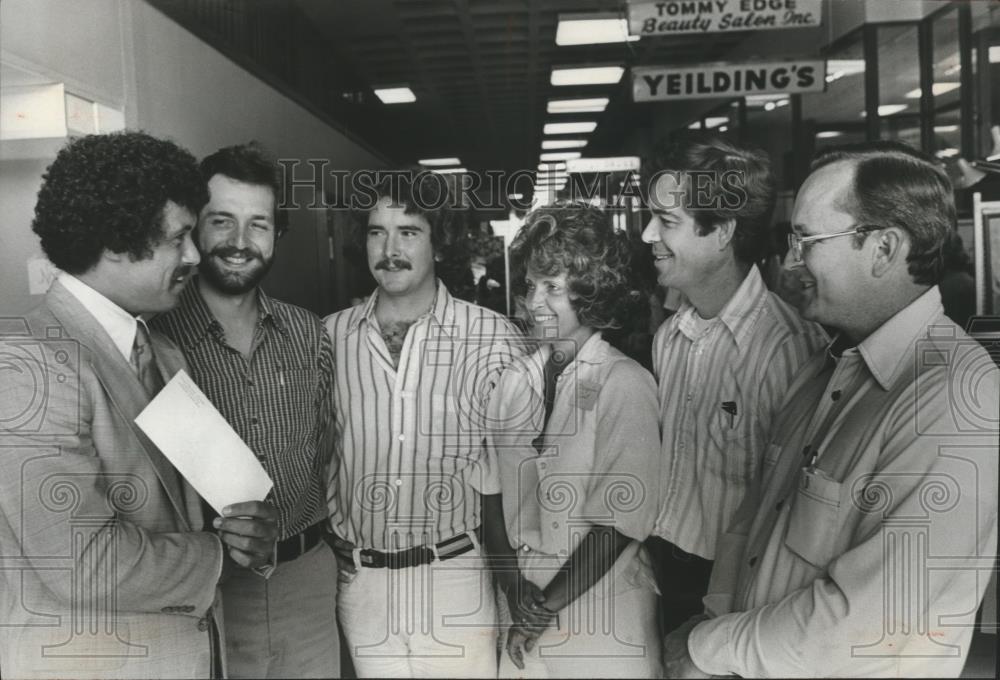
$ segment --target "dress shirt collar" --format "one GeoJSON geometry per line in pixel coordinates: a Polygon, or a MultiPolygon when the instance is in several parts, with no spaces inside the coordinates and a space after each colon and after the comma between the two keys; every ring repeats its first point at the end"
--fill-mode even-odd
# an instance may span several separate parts
{"type": "MultiPolygon", "coordinates": [[[[211,312],[200,291],[197,279],[192,279],[183,291],[180,303],[174,312],[184,328],[183,342],[190,350],[199,345],[210,331],[214,334],[221,336],[224,332],[221,325],[211,312]]],[[[258,287],[256,291],[260,313],[260,323],[272,323],[283,334],[288,335],[286,326],[271,299],[258,287]]]]}
{"type": "MultiPolygon", "coordinates": [[[[545,342],[535,352],[515,358],[508,369],[526,374],[528,378],[525,382],[542,397],[544,393],[544,367],[552,352],[551,344],[545,342]]],[[[607,359],[609,344],[603,340],[601,331],[596,331],[582,345],[574,358],[563,370],[561,375],[566,376],[576,371],[578,366],[586,367],[600,365],[607,359]]]]}
{"type": "Polygon", "coordinates": [[[842,353],[837,350],[845,345],[844,335],[840,334],[834,337],[827,349],[828,362],[837,360],[838,356],[860,355],[870,373],[883,390],[888,391],[913,359],[913,347],[917,340],[926,334],[926,330],[932,321],[944,314],[938,286],[933,286],[884,323],[856,347],[844,349],[842,353]]]}
{"type": "MultiPolygon", "coordinates": [[[[444,284],[440,280],[436,280],[436,287],[434,299],[428,312],[419,318],[429,316],[442,330],[450,335],[455,316],[454,307],[454,301],[444,284]]],[[[353,319],[348,328],[349,334],[357,330],[363,321],[375,325],[376,318],[375,313],[379,292],[377,287],[365,304],[360,314],[353,319]]]]}
{"type": "MultiPolygon", "coordinates": [[[[741,354],[746,351],[756,325],[765,306],[768,292],[758,269],[754,264],[734,294],[726,303],[716,318],[707,321],[711,324],[720,321],[729,330],[741,354]]],[[[699,313],[686,298],[677,313],[677,322],[670,333],[682,332],[688,339],[693,340],[697,337],[695,315],[699,313]]]]}
{"type": "Polygon", "coordinates": [[[62,271],[59,275],[59,281],[81,304],[96,320],[111,338],[115,346],[128,363],[130,362],[136,333],[136,324],[140,321],[99,292],[79,279],[62,271]]]}

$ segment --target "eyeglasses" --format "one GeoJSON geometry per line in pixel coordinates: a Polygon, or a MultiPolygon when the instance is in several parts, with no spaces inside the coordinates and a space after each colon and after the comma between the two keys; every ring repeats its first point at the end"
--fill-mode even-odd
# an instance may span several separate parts
{"type": "Polygon", "coordinates": [[[793,263],[800,264],[803,262],[803,256],[804,246],[813,243],[842,236],[875,231],[883,228],[875,225],[860,225],[852,229],[828,234],[822,234],[810,236],[802,236],[793,232],[787,235],[789,250],[793,257],[792,258],[793,263]]]}

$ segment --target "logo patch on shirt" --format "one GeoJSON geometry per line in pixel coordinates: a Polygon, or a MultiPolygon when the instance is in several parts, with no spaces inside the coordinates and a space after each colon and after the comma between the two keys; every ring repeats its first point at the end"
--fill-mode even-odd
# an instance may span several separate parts
{"type": "Polygon", "coordinates": [[[577,406],[582,410],[588,411],[593,410],[602,386],[598,383],[580,380],[577,384],[576,388],[577,394],[577,406]]]}

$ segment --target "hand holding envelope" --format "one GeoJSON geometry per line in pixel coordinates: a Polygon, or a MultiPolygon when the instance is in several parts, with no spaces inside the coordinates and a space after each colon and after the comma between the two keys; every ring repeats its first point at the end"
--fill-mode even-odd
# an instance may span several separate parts
{"type": "Polygon", "coordinates": [[[136,423],[192,486],[221,516],[213,523],[234,562],[244,567],[255,568],[270,563],[278,533],[276,508],[263,500],[274,485],[254,454],[204,394],[184,371],[179,371],[136,418],[136,423]]]}

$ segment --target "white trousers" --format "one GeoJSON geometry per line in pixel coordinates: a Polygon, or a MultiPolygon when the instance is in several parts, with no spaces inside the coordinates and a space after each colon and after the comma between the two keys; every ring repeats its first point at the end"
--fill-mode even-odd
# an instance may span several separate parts
{"type": "MultiPolygon", "coordinates": [[[[627,569],[613,568],[593,587],[558,612],[555,623],[542,633],[532,651],[524,654],[524,670],[517,669],[504,648],[501,653],[498,676],[503,678],[661,678],[661,643],[657,621],[657,596],[648,560],[629,549],[630,555],[618,559],[638,560],[627,569]]],[[[522,550],[518,552],[519,565],[526,578],[541,587],[547,585],[565,558],[522,550]]],[[[502,594],[499,600],[504,645],[512,620],[502,594]]]]}
{"type": "Polygon", "coordinates": [[[359,567],[348,583],[341,583],[338,598],[338,614],[358,677],[464,677],[495,678],[497,671],[496,646],[496,607],[489,573],[477,544],[476,549],[451,559],[417,567],[395,569],[359,567]]]}

